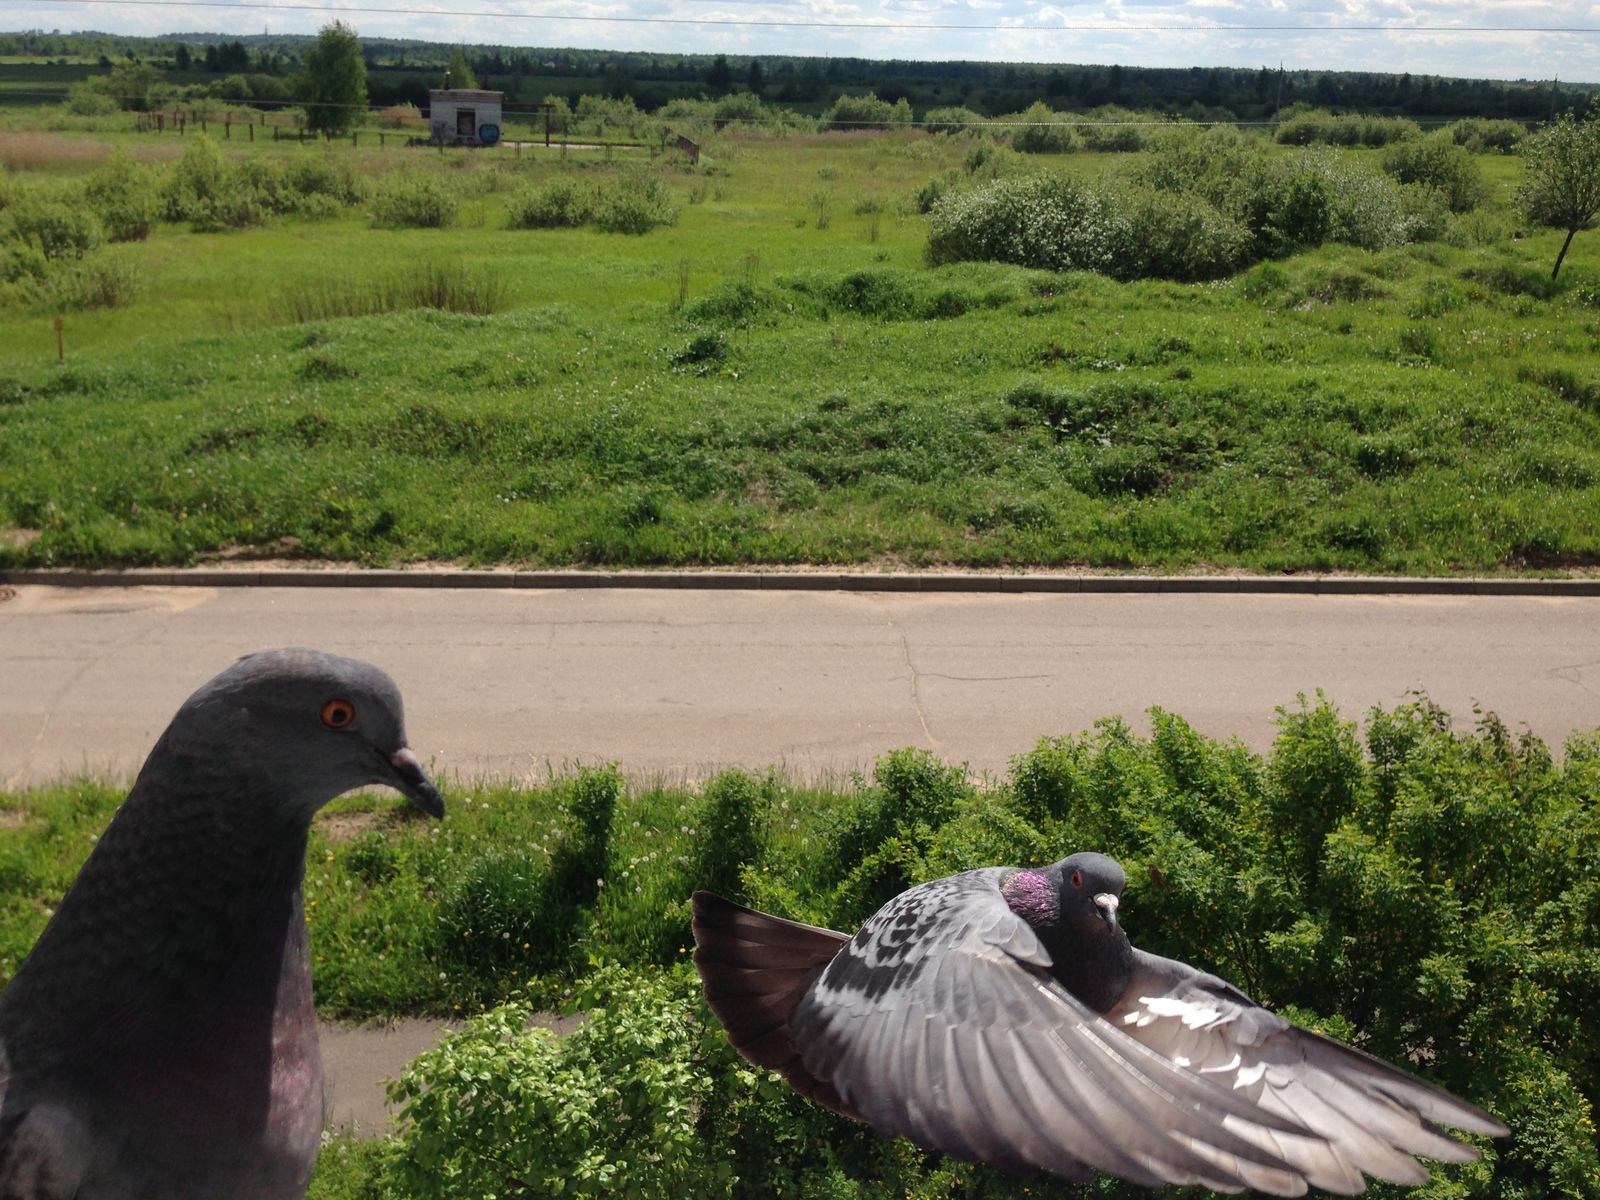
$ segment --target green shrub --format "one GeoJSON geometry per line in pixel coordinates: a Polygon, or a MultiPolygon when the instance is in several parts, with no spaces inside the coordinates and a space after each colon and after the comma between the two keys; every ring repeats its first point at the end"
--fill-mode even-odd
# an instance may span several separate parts
{"type": "Polygon", "coordinates": [[[1090,114],[1087,120],[1080,119],[1073,129],[1086,150],[1099,153],[1133,153],[1146,147],[1148,134],[1145,126],[1165,119],[1159,114],[1148,113],[1143,114],[1111,106],[1104,106],[1090,114]]]}
{"type": "Polygon", "coordinates": [[[77,116],[106,116],[120,111],[121,107],[117,100],[99,90],[79,84],[70,87],[66,104],[68,111],[77,116]]]}
{"type": "Polygon", "coordinates": [[[930,109],[924,115],[922,125],[929,134],[943,133],[953,135],[965,134],[975,136],[980,132],[987,119],[974,111],[959,105],[930,109]]]}
{"type": "Polygon", "coordinates": [[[138,266],[118,252],[100,252],[63,264],[52,272],[43,299],[48,306],[57,309],[82,309],[113,308],[127,305],[142,290],[143,282],[138,266]]]}
{"type": "Polygon", "coordinates": [[[85,190],[87,200],[102,222],[108,239],[115,242],[141,241],[146,239],[161,213],[161,201],[154,174],[120,150],[88,178],[85,190]]]}
{"type": "Polygon", "coordinates": [[[92,77],[80,86],[83,91],[103,93],[124,111],[146,111],[165,88],[162,71],[152,63],[130,60],[117,63],[107,75],[92,77]]]}
{"type": "Polygon", "coordinates": [[[1526,127],[1517,121],[1470,118],[1452,123],[1447,129],[1454,143],[1463,147],[1473,154],[1497,153],[1506,154],[1514,153],[1518,145],[1527,134],[1526,127]]]}
{"type": "Polygon", "coordinates": [[[748,326],[770,311],[776,303],[776,297],[768,290],[747,282],[728,284],[688,305],[683,311],[684,318],[690,322],[705,324],[723,323],[748,326]]]}
{"type": "Polygon", "coordinates": [[[509,207],[511,228],[547,228],[576,227],[592,223],[605,232],[644,234],[657,227],[674,223],[678,214],[669,188],[659,177],[645,170],[636,170],[593,185],[565,176],[558,177],[542,188],[529,191],[512,201],[509,207]]]}
{"type": "Polygon", "coordinates": [[[105,241],[105,232],[98,216],[83,204],[40,193],[26,195],[3,211],[3,235],[6,240],[23,242],[36,246],[46,260],[79,259],[105,241]]]}
{"type": "Polygon", "coordinates": [[[1434,189],[1441,193],[1452,213],[1471,212],[1488,198],[1489,192],[1478,166],[1469,152],[1454,141],[1448,132],[1442,131],[1424,138],[1416,138],[1395,142],[1384,150],[1382,160],[1383,171],[1403,184],[1416,184],[1434,189]]]}
{"type": "Polygon", "coordinates": [[[445,228],[454,221],[459,205],[458,197],[445,182],[421,171],[403,170],[390,173],[374,188],[370,201],[373,224],[381,226],[423,228],[445,228]]]}
{"type": "Polygon", "coordinates": [[[392,1176],[407,1197],[422,1200],[501,1196],[509,1191],[586,1200],[625,1196],[646,1200],[683,1200],[727,1194],[732,1175],[726,1152],[708,1155],[700,1127],[711,1120],[714,1081],[703,1045],[717,1046],[689,973],[647,978],[610,968],[586,984],[586,993],[600,1001],[576,1030],[561,1040],[545,1029],[529,1028],[530,1007],[515,1003],[489,1012],[414,1061],[390,1091],[391,1101],[403,1104],[403,1128],[392,1176]]]}
{"type": "Polygon", "coordinates": [[[1119,197],[1119,207],[1127,216],[1133,258],[1128,263],[1128,275],[1189,281],[1204,280],[1231,273],[1253,258],[1253,240],[1248,229],[1197,195],[1131,188],[1119,197]]]}
{"type": "Polygon", "coordinates": [[[483,997],[497,995],[502,974],[572,970],[576,943],[585,930],[587,918],[610,873],[609,842],[612,819],[622,784],[614,767],[601,770],[582,770],[565,787],[567,826],[551,851],[541,852],[518,848],[486,847],[457,874],[438,905],[438,936],[445,952],[463,976],[455,986],[483,997]]]}
{"type": "Polygon", "coordinates": [[[704,367],[721,362],[726,359],[729,349],[727,338],[720,331],[712,330],[695,334],[680,348],[672,353],[670,360],[676,367],[704,367]]]}
{"type": "Polygon", "coordinates": [[[208,201],[216,197],[222,190],[227,171],[219,145],[205,133],[196,133],[188,138],[182,158],[167,172],[165,187],[166,216],[172,221],[191,220],[208,201]]]}
{"type": "Polygon", "coordinates": [[[514,199],[509,206],[510,228],[518,229],[576,227],[588,224],[593,218],[595,210],[594,190],[582,182],[561,175],[542,188],[529,191],[514,199]]]}
{"type": "Polygon", "coordinates": [[[669,188],[658,176],[644,169],[624,174],[600,187],[596,198],[594,222],[601,231],[637,235],[642,235],[657,227],[675,223],[678,213],[669,188]]]}
{"type": "Polygon", "coordinates": [[[928,258],[934,264],[966,260],[1001,261],[1055,271],[1088,270],[1124,279],[1147,277],[1206,279],[1230,272],[1251,258],[1252,239],[1247,229],[1198,196],[1146,188],[1085,185],[1064,177],[1002,180],[978,190],[939,200],[931,213],[928,258]]]}
{"type": "Polygon", "coordinates": [[[773,816],[777,783],[772,775],[760,780],[739,769],[721,773],[706,784],[695,820],[696,831],[695,852],[691,857],[690,876],[697,886],[740,902],[747,898],[742,873],[759,865],[765,854],[768,822],[773,816]]]}
{"type": "Polygon", "coordinates": [[[1276,140],[1281,144],[1304,146],[1319,143],[1341,146],[1357,146],[1378,147],[1420,136],[1421,127],[1409,119],[1353,114],[1334,115],[1324,110],[1307,110],[1295,112],[1279,124],[1275,134],[1276,140]]]}
{"type": "Polygon", "coordinates": [[[1055,271],[1087,270],[1116,275],[1124,271],[1133,234],[1125,216],[1104,192],[1066,177],[1000,179],[982,188],[943,197],[931,210],[928,258],[933,265],[962,261],[998,261],[1055,271]]]}
{"type": "Polygon", "coordinates": [[[915,194],[913,200],[917,212],[925,215],[932,211],[935,204],[950,191],[949,186],[941,176],[934,176],[921,188],[915,194]]]}
{"type": "Polygon", "coordinates": [[[1012,147],[1022,153],[1065,153],[1075,149],[1076,139],[1065,115],[1055,113],[1042,102],[1036,102],[1015,118],[1016,128],[1011,140],[1012,147]]]}
{"type": "Polygon", "coordinates": [[[361,202],[364,197],[364,188],[347,160],[328,153],[319,154],[303,153],[292,158],[284,169],[284,183],[301,197],[326,196],[342,205],[353,205],[361,202]]]}
{"type": "Polygon", "coordinates": [[[909,104],[903,97],[893,104],[880,99],[872,91],[863,96],[841,95],[832,106],[823,113],[821,119],[822,129],[848,131],[864,129],[883,129],[911,124],[912,114],[909,104]]]}
{"type": "Polygon", "coordinates": [[[1374,250],[1444,236],[1449,220],[1441,192],[1423,183],[1401,185],[1325,151],[1283,156],[1233,132],[1182,129],[1152,137],[1149,152],[1123,172],[1090,182],[1054,176],[1000,179],[990,185],[932,201],[928,258],[934,264],[966,260],[997,261],[1050,270],[1090,270],[1124,279],[1151,277],[1198,281],[1227,274],[1256,260],[1338,240],[1374,250]]]}

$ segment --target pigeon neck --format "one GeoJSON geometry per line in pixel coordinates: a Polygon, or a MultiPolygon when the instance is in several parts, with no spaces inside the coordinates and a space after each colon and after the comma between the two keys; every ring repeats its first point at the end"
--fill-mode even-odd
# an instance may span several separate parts
{"type": "Polygon", "coordinates": [[[238,1004],[244,1021],[270,1020],[279,977],[306,960],[301,893],[309,820],[272,817],[287,808],[254,780],[220,777],[181,759],[167,759],[158,786],[151,781],[155,754],[0,1002],[0,1037],[31,1042],[15,1024],[42,1022],[40,1047],[52,1045],[47,1054],[96,1055],[130,1027],[163,1012],[173,1017],[238,1004]]]}
{"type": "Polygon", "coordinates": [[[1064,924],[1037,931],[1053,960],[1051,974],[1070,992],[1095,1012],[1106,1013],[1120,1000],[1132,978],[1134,963],[1134,950],[1125,933],[1120,929],[1089,934],[1064,924]]]}

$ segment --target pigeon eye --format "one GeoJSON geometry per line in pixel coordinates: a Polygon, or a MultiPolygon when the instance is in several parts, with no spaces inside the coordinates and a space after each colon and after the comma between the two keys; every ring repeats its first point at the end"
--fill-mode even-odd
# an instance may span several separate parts
{"type": "Polygon", "coordinates": [[[1082,884],[1082,877],[1080,872],[1075,870],[1070,877],[1071,885],[1075,888],[1081,888],[1082,884]]]}
{"type": "Polygon", "coordinates": [[[355,717],[355,710],[352,704],[342,699],[336,699],[328,702],[322,709],[321,718],[324,724],[333,729],[344,729],[352,723],[355,717]]]}

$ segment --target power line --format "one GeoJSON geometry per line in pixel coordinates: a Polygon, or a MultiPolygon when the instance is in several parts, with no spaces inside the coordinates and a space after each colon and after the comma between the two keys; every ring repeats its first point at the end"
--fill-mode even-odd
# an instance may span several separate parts
{"type": "Polygon", "coordinates": [[[1118,33],[1133,32],[1205,33],[1226,32],[1342,34],[1419,34],[1428,35],[1533,33],[1596,36],[1600,27],[1571,27],[1492,25],[1427,26],[1268,24],[1221,23],[1207,24],[1104,24],[1015,25],[966,23],[793,20],[784,21],[752,18],[627,16],[533,13],[392,6],[361,6],[324,3],[282,3],[263,0],[30,0],[37,3],[183,8],[235,9],[389,15],[407,15],[508,20],[626,24],[911,31],[978,31],[1031,33],[1076,32],[1118,33]]]}

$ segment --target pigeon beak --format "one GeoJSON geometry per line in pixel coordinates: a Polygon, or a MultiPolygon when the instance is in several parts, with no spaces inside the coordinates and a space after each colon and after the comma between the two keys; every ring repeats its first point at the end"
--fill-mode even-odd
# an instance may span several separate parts
{"type": "Polygon", "coordinates": [[[1109,930],[1115,930],[1117,926],[1117,912],[1120,901],[1118,896],[1110,893],[1098,893],[1093,898],[1093,903],[1099,910],[1109,930]]]}
{"type": "Polygon", "coordinates": [[[417,808],[436,818],[444,818],[444,804],[439,790],[427,776],[414,752],[409,747],[402,747],[391,756],[389,761],[398,780],[397,787],[417,808]]]}

